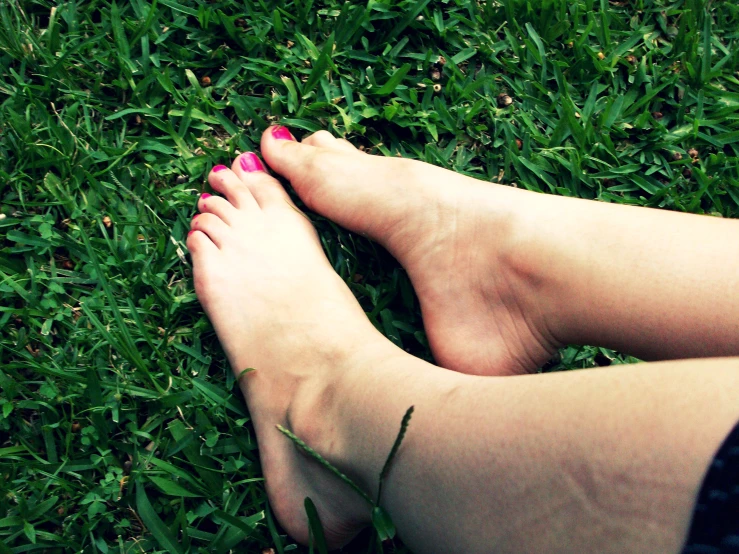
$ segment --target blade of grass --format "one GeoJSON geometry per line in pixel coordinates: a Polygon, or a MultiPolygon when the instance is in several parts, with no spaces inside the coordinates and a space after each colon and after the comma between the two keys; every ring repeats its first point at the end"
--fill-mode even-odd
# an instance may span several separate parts
{"type": "Polygon", "coordinates": [[[373,94],[381,96],[392,94],[411,68],[411,64],[404,64],[403,66],[396,70],[387,82],[373,94]]]}
{"type": "Polygon", "coordinates": [[[311,545],[316,547],[319,553],[320,554],[328,554],[328,550],[325,536],[322,524],[319,517],[317,510],[312,500],[307,496],[304,501],[304,506],[308,520],[309,527],[311,538],[311,545]]]}
{"type": "Polygon", "coordinates": [[[389,454],[381,471],[379,478],[378,490],[376,503],[379,505],[381,497],[383,483],[389,472],[393,461],[404,439],[408,429],[412,415],[414,411],[414,406],[411,406],[404,415],[401,422],[400,429],[389,454]]]}
{"type": "Polygon", "coordinates": [[[179,543],[158,515],[154,509],[146,494],[144,487],[141,483],[137,483],[136,488],[136,500],[137,512],[149,531],[162,548],[173,554],[185,554],[179,543]]]}
{"type": "Polygon", "coordinates": [[[318,84],[321,78],[323,78],[331,66],[331,61],[333,53],[334,41],[335,36],[332,31],[328,38],[303,87],[302,92],[303,97],[307,96],[318,84]]]}
{"type": "Polygon", "coordinates": [[[387,44],[391,42],[402,33],[418,16],[425,8],[429,4],[430,0],[416,0],[413,8],[409,10],[383,39],[379,44],[387,44]]]}
{"type": "Polygon", "coordinates": [[[341,472],[334,466],[303,441],[291,432],[280,425],[276,425],[277,429],[287,437],[299,448],[342,481],[348,485],[373,507],[374,503],[369,495],[365,492],[347,476],[341,472]]]}

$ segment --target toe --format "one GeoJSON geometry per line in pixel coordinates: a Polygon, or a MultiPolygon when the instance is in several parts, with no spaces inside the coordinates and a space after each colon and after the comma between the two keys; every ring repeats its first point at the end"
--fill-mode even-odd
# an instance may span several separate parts
{"type": "Polygon", "coordinates": [[[264,166],[258,156],[250,151],[239,156],[233,163],[232,170],[238,177],[248,188],[259,205],[263,208],[270,204],[278,202],[284,206],[284,202],[292,203],[287,193],[279,182],[274,178],[266,173],[264,166]]]}
{"type": "Polygon", "coordinates": [[[208,176],[209,183],[213,189],[225,195],[228,201],[234,207],[238,209],[257,209],[258,205],[250,190],[233,171],[224,166],[215,166],[208,176]]]}
{"type": "MultiPolygon", "coordinates": [[[[346,177],[338,166],[345,164],[339,159],[348,155],[344,152],[320,146],[297,142],[284,127],[271,127],[265,131],[262,137],[261,148],[262,153],[269,166],[275,171],[289,180],[292,186],[310,209],[321,212],[321,201],[316,201],[316,196],[322,196],[332,177],[339,177],[346,183],[346,177]],[[333,172],[338,169],[338,173],[333,172]]],[[[327,139],[314,139],[313,143],[319,140],[327,141],[327,139]]],[[[356,171],[356,167],[351,170],[356,171]]]]}
{"type": "Polygon", "coordinates": [[[195,289],[201,304],[206,305],[208,301],[208,292],[210,287],[208,287],[209,277],[212,273],[214,268],[219,267],[219,249],[204,232],[196,230],[191,230],[188,235],[186,244],[191,256],[193,268],[193,274],[195,289]]]}
{"type": "Polygon", "coordinates": [[[356,153],[360,152],[350,142],[342,138],[336,138],[329,132],[325,130],[320,130],[305,138],[301,142],[301,144],[317,147],[356,153]]]}
{"type": "MultiPolygon", "coordinates": [[[[228,225],[219,217],[211,213],[204,213],[195,215],[191,222],[191,231],[198,231],[202,234],[207,235],[211,242],[220,248],[227,239],[230,229],[228,225]]],[[[191,237],[199,233],[194,233],[189,236],[191,237]]]]}
{"type": "Polygon", "coordinates": [[[198,210],[202,213],[210,213],[216,215],[226,223],[230,225],[238,218],[237,210],[229,201],[224,198],[205,193],[198,199],[198,210]]]}
{"type": "Polygon", "coordinates": [[[331,148],[335,146],[337,139],[329,132],[325,130],[320,130],[304,138],[301,142],[303,144],[318,147],[331,148]]]}
{"type": "Polygon", "coordinates": [[[331,141],[323,134],[315,134],[310,142],[332,143],[332,147],[318,146],[296,141],[281,127],[271,127],[264,132],[261,143],[261,152],[270,167],[290,181],[291,185],[309,208],[352,230],[360,232],[371,232],[365,224],[367,219],[371,219],[369,211],[383,211],[383,205],[399,193],[395,189],[408,182],[404,169],[406,160],[363,155],[345,145],[338,138],[331,141]]]}
{"type": "Polygon", "coordinates": [[[187,247],[192,257],[194,266],[199,266],[202,259],[213,255],[218,252],[218,248],[210,239],[206,233],[195,230],[190,230],[186,242],[187,247]]]}
{"type": "Polygon", "coordinates": [[[340,138],[335,141],[334,146],[335,148],[339,148],[349,152],[365,154],[362,152],[350,142],[344,138],[340,138]]]}

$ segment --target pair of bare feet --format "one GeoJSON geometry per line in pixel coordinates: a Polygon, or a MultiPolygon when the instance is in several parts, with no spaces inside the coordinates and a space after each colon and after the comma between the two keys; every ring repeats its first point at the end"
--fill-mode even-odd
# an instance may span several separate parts
{"type": "MultiPolygon", "coordinates": [[[[317,505],[330,540],[335,546],[349,539],[368,521],[369,512],[363,500],[310,463],[274,427],[280,423],[304,438],[316,437],[321,405],[331,394],[331,382],[343,372],[368,371],[373,362],[408,355],[393,347],[369,322],[355,298],[327,261],[313,226],[254,153],[244,153],[230,167],[216,166],[209,175],[209,183],[221,196],[203,195],[198,202],[199,215],[193,218],[187,245],[192,255],[196,290],[237,376],[246,368],[256,368],[240,381],[255,423],[269,496],[276,515],[288,532],[301,542],[308,539],[302,500],[309,495],[317,505]]],[[[536,239],[531,222],[548,209],[537,195],[476,180],[417,161],[371,156],[322,130],[298,143],[285,127],[272,127],[264,132],[260,151],[270,168],[287,179],[308,207],[352,231],[371,237],[389,250],[408,272],[421,303],[426,331],[438,365],[459,372],[481,375],[510,375],[534,371],[559,347],[554,308],[537,292],[539,270],[531,256],[536,239]]]]}

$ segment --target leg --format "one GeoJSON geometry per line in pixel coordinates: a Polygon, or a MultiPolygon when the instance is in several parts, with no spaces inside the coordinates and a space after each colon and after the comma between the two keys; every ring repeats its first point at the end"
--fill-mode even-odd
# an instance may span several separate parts
{"type": "Polygon", "coordinates": [[[291,535],[305,542],[308,534],[301,502],[307,495],[315,501],[332,545],[342,544],[369,520],[368,506],[354,492],[300,453],[274,428],[278,423],[291,429],[370,492],[377,491],[377,476],[393,441],[403,412],[412,404],[417,408],[408,434],[387,480],[383,500],[404,538],[417,552],[562,551],[677,551],[685,535],[695,495],[710,458],[738,416],[739,363],[736,359],[675,362],[603,371],[503,378],[478,377],[446,371],[409,356],[381,336],[370,324],[352,296],[328,264],[312,227],[253,155],[244,154],[232,166],[210,174],[211,185],[227,197],[201,198],[188,245],[193,257],[196,291],[218,334],[235,372],[256,368],[240,380],[254,420],[268,492],[277,517],[291,535]]]}
{"type": "Polygon", "coordinates": [[[549,198],[559,204],[556,218],[541,213],[537,224],[550,230],[549,241],[536,243],[530,238],[524,247],[531,257],[517,261],[518,271],[532,279],[546,268],[548,279],[542,290],[545,296],[556,299],[553,310],[557,320],[557,334],[564,343],[605,345],[649,360],[738,355],[739,349],[739,221],[659,210],[554,197],[549,198]]]}
{"type": "Polygon", "coordinates": [[[739,222],[539,194],[483,182],[419,162],[365,155],[322,131],[301,143],[277,139],[269,130],[263,136],[262,149],[270,166],[287,177],[309,207],[349,228],[379,240],[406,267],[421,301],[426,329],[436,359],[442,366],[469,373],[488,374],[521,373],[535,369],[561,344],[597,344],[612,347],[646,359],[739,355],[739,222]]]}
{"type": "Polygon", "coordinates": [[[384,491],[384,502],[405,541],[417,552],[678,552],[685,539],[696,495],[712,457],[739,417],[739,359],[694,360],[621,367],[611,371],[594,370],[547,375],[500,378],[467,377],[437,369],[401,356],[378,372],[344,371],[337,389],[335,407],[326,421],[339,428],[333,433],[314,433],[315,443],[334,444],[323,451],[340,467],[356,476],[371,491],[377,490],[377,477],[404,410],[412,403],[417,409],[384,491]]]}

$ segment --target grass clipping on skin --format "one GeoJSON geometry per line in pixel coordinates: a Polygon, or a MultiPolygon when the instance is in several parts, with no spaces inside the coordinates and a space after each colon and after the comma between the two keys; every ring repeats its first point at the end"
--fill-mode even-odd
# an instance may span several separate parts
{"type": "MultiPolygon", "coordinates": [[[[389,514],[380,505],[381,496],[384,481],[389,473],[392,463],[405,437],[415,406],[411,406],[405,413],[401,422],[400,429],[380,474],[376,502],[351,479],[293,433],[280,425],[277,425],[278,430],[286,436],[298,447],[339,479],[348,485],[362,497],[371,507],[371,516],[374,530],[380,542],[394,538],[396,531],[389,514]]],[[[311,534],[316,541],[318,548],[322,550],[319,544],[324,543],[322,528],[314,505],[310,498],[305,498],[305,504],[311,529],[311,534]]]]}

